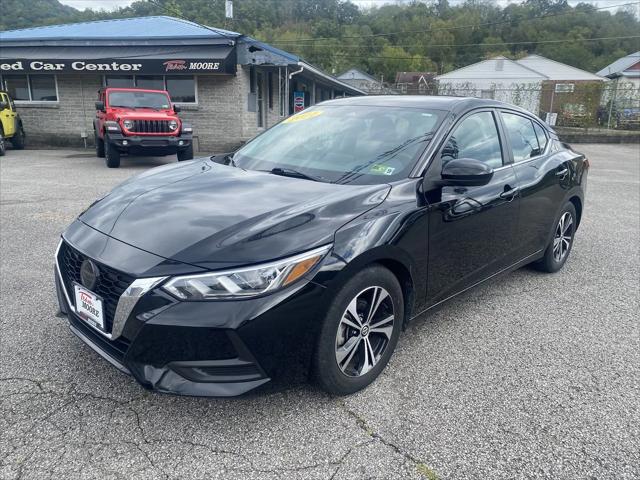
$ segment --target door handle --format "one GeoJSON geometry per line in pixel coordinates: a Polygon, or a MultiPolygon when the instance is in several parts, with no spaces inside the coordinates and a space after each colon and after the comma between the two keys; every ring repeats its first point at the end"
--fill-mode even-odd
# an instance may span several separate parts
{"type": "Polygon", "coordinates": [[[555,174],[556,177],[559,177],[564,178],[568,173],[568,167],[567,169],[566,167],[562,169],[557,171],[555,174]]]}
{"type": "MultiPolygon", "coordinates": [[[[499,196],[502,199],[508,200],[510,201],[514,199],[517,195],[519,191],[520,190],[516,187],[508,189],[502,192],[499,196]]],[[[505,188],[509,188],[508,184],[505,188]]]]}

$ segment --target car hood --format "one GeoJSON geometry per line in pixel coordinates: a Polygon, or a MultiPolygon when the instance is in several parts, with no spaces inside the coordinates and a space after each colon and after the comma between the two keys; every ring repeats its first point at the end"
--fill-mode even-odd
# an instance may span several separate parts
{"type": "Polygon", "coordinates": [[[111,237],[143,250],[168,259],[212,269],[262,262],[301,252],[331,242],[335,233],[341,226],[382,202],[390,190],[390,185],[337,185],[286,177],[215,164],[206,158],[152,169],[123,183],[84,212],[79,219],[87,225],[111,237]]]}
{"type": "Polygon", "coordinates": [[[166,111],[144,110],[129,110],[125,111],[116,113],[117,118],[121,120],[130,119],[153,120],[176,120],[179,118],[170,112],[166,111]]]}

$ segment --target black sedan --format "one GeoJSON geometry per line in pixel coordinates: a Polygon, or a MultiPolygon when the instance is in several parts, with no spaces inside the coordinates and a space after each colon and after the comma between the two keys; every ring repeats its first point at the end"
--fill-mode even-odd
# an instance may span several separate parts
{"type": "Polygon", "coordinates": [[[325,102],[286,119],[242,147],[235,153],[156,168],[130,179],[90,206],[63,234],[56,256],[56,281],[60,310],[68,316],[71,330],[101,356],[151,390],[192,395],[228,396],[311,378],[331,394],[350,394],[370,384],[384,369],[407,322],[487,279],[531,263],[544,272],[556,272],[567,262],[583,212],[588,160],[559,140],[554,131],[530,113],[496,101],[467,98],[394,96],[349,98],[325,102]]]}

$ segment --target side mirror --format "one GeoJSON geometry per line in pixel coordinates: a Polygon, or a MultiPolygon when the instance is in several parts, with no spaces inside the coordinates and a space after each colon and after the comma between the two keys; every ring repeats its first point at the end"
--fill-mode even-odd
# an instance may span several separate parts
{"type": "Polygon", "coordinates": [[[174,104],[173,107],[174,113],[178,114],[181,110],[181,108],[177,105],[174,104]]]}
{"type": "Polygon", "coordinates": [[[100,101],[96,101],[98,102],[95,102],[95,106],[96,110],[103,112],[105,112],[105,106],[104,102],[100,101]]]}
{"type": "Polygon", "coordinates": [[[479,186],[486,185],[491,179],[494,173],[492,168],[484,162],[475,159],[467,158],[462,158],[458,159],[452,159],[443,166],[441,176],[444,185],[459,186],[479,186]]]}

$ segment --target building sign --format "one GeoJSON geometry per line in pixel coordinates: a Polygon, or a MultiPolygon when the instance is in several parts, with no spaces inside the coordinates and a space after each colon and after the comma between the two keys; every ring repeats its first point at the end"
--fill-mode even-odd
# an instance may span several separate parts
{"type": "Polygon", "coordinates": [[[44,60],[0,59],[0,73],[102,73],[126,73],[167,74],[228,73],[235,73],[235,60],[226,58],[188,59],[101,59],[97,60],[85,59],[44,60]]]}
{"type": "Polygon", "coordinates": [[[299,91],[295,91],[294,94],[294,113],[300,112],[300,111],[304,110],[305,106],[305,92],[299,91]]]}

